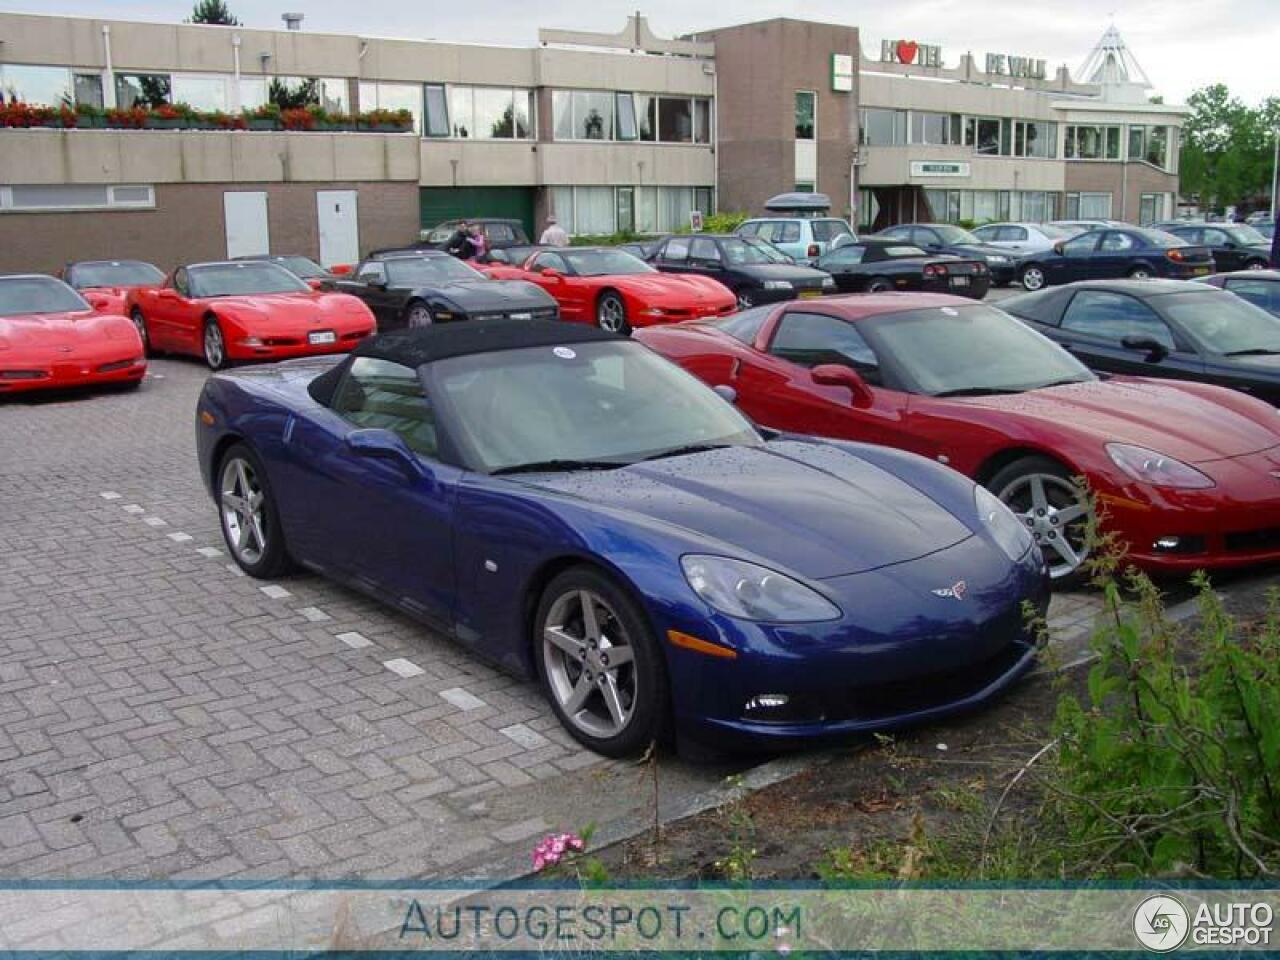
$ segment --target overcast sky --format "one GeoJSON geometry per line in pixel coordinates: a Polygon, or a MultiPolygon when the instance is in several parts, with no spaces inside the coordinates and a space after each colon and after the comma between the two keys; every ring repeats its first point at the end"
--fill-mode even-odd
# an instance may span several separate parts
{"type": "MultiPolygon", "coordinates": [[[[729,24],[782,16],[850,24],[861,28],[863,49],[877,58],[881,39],[909,39],[941,45],[945,64],[953,66],[961,53],[973,51],[980,67],[987,52],[1044,58],[1052,72],[1062,62],[1076,70],[1112,19],[1158,91],[1170,101],[1181,101],[1195,87],[1220,80],[1251,104],[1280,91],[1280,0],[899,0],[895,2],[855,0],[736,0],[726,3],[686,0],[481,0],[358,0],[228,0],[232,10],[248,27],[279,27],[279,13],[295,9],[306,13],[306,30],[521,45],[535,44],[539,26],[610,31],[621,30],[627,15],[640,7],[659,36],[681,34],[729,24]]],[[[191,0],[0,0],[3,9],[172,22],[189,15],[191,0]]]]}

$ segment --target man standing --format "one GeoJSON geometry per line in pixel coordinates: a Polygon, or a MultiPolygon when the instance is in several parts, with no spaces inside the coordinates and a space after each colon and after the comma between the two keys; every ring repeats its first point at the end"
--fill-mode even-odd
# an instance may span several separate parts
{"type": "Polygon", "coordinates": [[[540,238],[539,244],[549,246],[566,246],[569,242],[569,238],[566,232],[558,223],[557,218],[553,215],[549,215],[546,221],[547,225],[540,238]]]}
{"type": "Polygon", "coordinates": [[[470,255],[471,247],[469,240],[470,234],[468,224],[463,220],[446,242],[445,247],[446,252],[457,258],[465,259],[470,255]]]}

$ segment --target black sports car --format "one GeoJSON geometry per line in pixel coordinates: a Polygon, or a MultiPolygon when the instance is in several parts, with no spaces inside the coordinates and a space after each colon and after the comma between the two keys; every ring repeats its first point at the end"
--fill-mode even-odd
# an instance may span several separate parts
{"type": "Polygon", "coordinates": [[[1280,319],[1230,293],[1200,284],[1166,280],[1104,280],[1079,282],[1057,288],[1011,297],[998,306],[1065,347],[1091,368],[1106,372],[1208,382],[1241,390],[1280,405],[1280,319]]]}
{"type": "Polygon", "coordinates": [[[277,263],[314,288],[319,288],[322,282],[333,277],[324,267],[307,257],[300,255],[249,255],[233,258],[239,260],[267,261],[277,263]]]}
{"type": "Polygon", "coordinates": [[[817,262],[817,268],[830,273],[841,292],[881,292],[895,290],[908,290],[955,294],[982,300],[990,287],[990,273],[985,260],[928,254],[921,248],[901,241],[870,238],[845,245],[823,255],[817,262]]]}
{"type": "Polygon", "coordinates": [[[781,262],[757,246],[735,235],[698,234],[668,237],[651,257],[650,263],[662,273],[702,275],[717,280],[735,294],[739,308],[799,298],[810,298],[836,292],[835,281],[824,271],[797,264],[781,262]]]}
{"type": "Polygon", "coordinates": [[[1164,227],[1165,232],[1175,235],[1192,244],[1209,248],[1217,271],[1228,272],[1239,270],[1260,270],[1268,268],[1270,256],[1270,241],[1249,224],[1224,223],[1220,224],[1191,223],[1164,227]]]}
{"type": "Polygon", "coordinates": [[[993,284],[1002,285],[1010,283],[1018,276],[1020,258],[1008,249],[984,243],[970,232],[954,225],[938,223],[898,224],[881,231],[870,238],[864,237],[860,239],[894,240],[914,245],[932,254],[948,254],[970,259],[981,258],[986,262],[993,284]]]}
{"type": "Polygon", "coordinates": [[[375,315],[380,331],[404,327],[419,327],[438,322],[508,318],[518,320],[559,318],[559,306],[546,292],[529,282],[514,280],[492,280],[461,261],[441,252],[423,251],[415,253],[392,255],[361,261],[351,278],[326,281],[325,288],[354,295],[366,303],[375,315]]]}
{"type": "Polygon", "coordinates": [[[1224,289],[1259,307],[1275,316],[1280,317],[1280,270],[1246,270],[1237,272],[1218,274],[1203,278],[1200,282],[1224,289]]]}

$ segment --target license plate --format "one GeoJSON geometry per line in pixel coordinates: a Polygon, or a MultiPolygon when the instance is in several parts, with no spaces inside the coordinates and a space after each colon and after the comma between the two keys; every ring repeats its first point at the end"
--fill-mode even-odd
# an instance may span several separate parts
{"type": "Polygon", "coordinates": [[[316,331],[308,333],[308,342],[312,345],[317,345],[332,344],[336,342],[336,335],[334,331],[316,331]]]}
{"type": "Polygon", "coordinates": [[[951,285],[954,287],[968,287],[970,284],[970,278],[966,276],[956,276],[951,278],[951,285]]]}
{"type": "Polygon", "coordinates": [[[510,319],[517,320],[528,320],[532,319],[532,314],[528,312],[516,312],[509,315],[510,319]]]}
{"type": "Polygon", "coordinates": [[[1206,275],[1210,273],[1210,268],[1206,267],[1198,267],[1193,270],[1193,275],[1206,275]]]}
{"type": "Polygon", "coordinates": [[[799,299],[813,299],[821,296],[821,291],[815,290],[802,290],[798,292],[799,299]]]}

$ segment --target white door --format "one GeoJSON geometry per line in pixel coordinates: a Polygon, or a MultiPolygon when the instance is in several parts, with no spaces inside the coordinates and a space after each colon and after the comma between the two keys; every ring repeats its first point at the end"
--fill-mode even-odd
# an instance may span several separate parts
{"type": "Polygon", "coordinates": [[[353,190],[317,191],[317,209],[321,264],[327,267],[337,264],[355,264],[359,259],[359,246],[357,192],[353,190]]]}
{"type": "Polygon", "coordinates": [[[227,254],[229,258],[270,253],[267,199],[266,192],[237,192],[224,192],[224,206],[227,254]]]}

